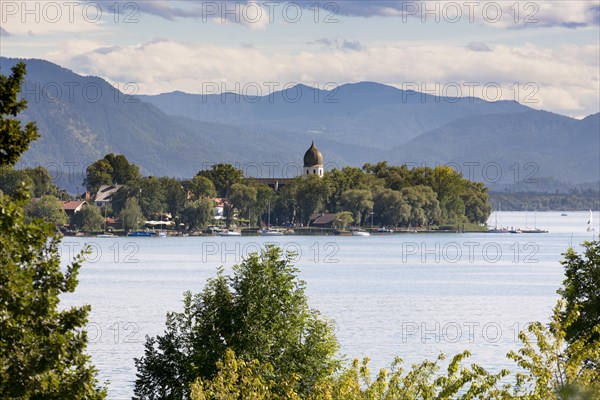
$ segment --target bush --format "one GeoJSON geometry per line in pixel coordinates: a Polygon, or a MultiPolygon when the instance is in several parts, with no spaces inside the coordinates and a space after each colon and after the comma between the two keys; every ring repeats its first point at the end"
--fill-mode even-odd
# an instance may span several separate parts
{"type": "Polygon", "coordinates": [[[339,345],[333,334],[332,324],[321,318],[318,312],[309,308],[304,290],[305,284],[297,278],[297,269],[291,265],[290,255],[283,256],[280,248],[268,247],[260,254],[252,254],[239,265],[234,266],[232,276],[225,276],[220,269],[217,277],[209,280],[203,292],[195,295],[185,293],[183,312],[167,314],[167,327],[164,335],[147,339],[144,357],[135,360],[138,371],[135,387],[136,399],[180,399],[189,397],[191,384],[198,378],[210,380],[218,373],[217,362],[224,359],[228,350],[233,350],[242,361],[249,362],[255,360],[275,366],[263,379],[279,382],[293,382],[294,390],[305,395],[315,384],[335,371],[339,364],[335,356],[339,345]]]}

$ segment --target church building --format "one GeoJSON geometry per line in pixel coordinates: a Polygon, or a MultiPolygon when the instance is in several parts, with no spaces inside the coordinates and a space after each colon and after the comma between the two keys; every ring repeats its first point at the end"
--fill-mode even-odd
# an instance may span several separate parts
{"type": "MultiPolygon", "coordinates": [[[[324,163],[322,154],[316,146],[313,139],[313,141],[311,145],[304,155],[303,162],[303,171],[302,175],[305,176],[315,175],[322,178],[324,174],[324,163]]],[[[256,182],[265,184],[277,191],[288,183],[293,178],[253,178],[256,182]]]]}

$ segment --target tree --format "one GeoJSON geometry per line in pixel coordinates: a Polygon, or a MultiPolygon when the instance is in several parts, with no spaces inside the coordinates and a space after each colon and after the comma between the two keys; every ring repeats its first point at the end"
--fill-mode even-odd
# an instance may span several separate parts
{"type": "Polygon", "coordinates": [[[54,184],[53,180],[46,168],[39,166],[37,167],[24,169],[23,172],[32,180],[34,191],[34,197],[41,197],[45,195],[51,195],[58,196],[60,191],[58,187],[54,184]]]}
{"type": "Polygon", "coordinates": [[[430,187],[421,185],[401,189],[400,193],[410,207],[410,212],[403,222],[412,226],[422,226],[441,223],[441,212],[436,195],[430,187]]]}
{"type": "Polygon", "coordinates": [[[398,226],[410,216],[410,206],[403,198],[401,194],[397,191],[389,189],[383,189],[374,196],[374,214],[383,225],[392,226],[398,226]]]}
{"type": "Polygon", "coordinates": [[[350,224],[354,222],[354,219],[352,213],[348,211],[344,211],[344,212],[339,213],[337,218],[334,222],[334,227],[340,229],[344,229],[350,224]]]}
{"type": "Polygon", "coordinates": [[[18,95],[26,73],[26,66],[22,61],[11,68],[12,74],[8,76],[0,74],[0,166],[11,166],[15,164],[23,153],[29,148],[30,143],[39,137],[36,126],[34,122],[30,122],[25,125],[24,129],[21,129],[21,121],[16,118],[19,113],[27,108],[27,101],[24,99],[18,100],[18,95]]]}
{"type": "Polygon", "coordinates": [[[330,212],[336,212],[340,211],[341,201],[342,194],[346,191],[356,189],[363,189],[367,188],[368,180],[368,175],[366,174],[358,168],[352,167],[345,167],[340,170],[334,169],[324,175],[323,180],[328,183],[329,187],[331,188],[326,205],[330,212]]]}
{"type": "Polygon", "coordinates": [[[124,208],[120,211],[119,216],[122,222],[123,228],[127,230],[136,230],[143,224],[145,219],[141,209],[136,198],[132,196],[132,198],[127,199],[124,208]]]}
{"type": "Polygon", "coordinates": [[[174,217],[178,216],[184,209],[187,198],[187,196],[181,182],[175,178],[161,177],[159,180],[164,193],[165,207],[164,211],[168,212],[174,217]]]}
{"type": "MultiPolygon", "coordinates": [[[[238,218],[248,217],[253,210],[252,210],[256,203],[257,195],[257,190],[256,188],[239,183],[238,183],[231,186],[230,192],[228,198],[229,202],[230,202],[234,209],[238,211],[238,218]]],[[[259,210],[254,210],[255,214],[261,211],[259,210]]]]}
{"type": "MultiPolygon", "coordinates": [[[[37,399],[47,400],[67,398],[96,400],[105,398],[105,389],[98,388],[97,373],[85,351],[87,343],[86,332],[82,329],[87,323],[90,306],[76,307],[61,310],[59,303],[61,294],[74,292],[77,285],[77,275],[84,257],[80,254],[69,264],[61,268],[59,244],[61,239],[54,233],[54,226],[38,220],[29,221],[23,209],[29,200],[26,190],[16,190],[10,197],[0,192],[0,319],[0,398],[37,399]]],[[[37,129],[34,123],[28,123],[25,132],[20,132],[18,120],[4,119],[7,114],[15,116],[25,108],[25,101],[17,102],[17,95],[25,73],[24,63],[18,63],[11,77],[0,76],[0,167],[15,163],[21,154],[37,136],[37,129]]]]}
{"type": "Polygon", "coordinates": [[[332,191],[328,181],[315,175],[311,175],[304,177],[298,178],[292,183],[297,186],[296,191],[296,200],[302,221],[306,224],[308,224],[312,215],[324,209],[327,199],[332,191]]]}
{"type": "Polygon", "coordinates": [[[305,394],[316,382],[331,374],[340,363],[334,356],[339,346],[333,334],[331,323],[321,318],[318,312],[309,308],[305,292],[305,283],[297,278],[298,270],[291,265],[290,256],[283,256],[280,249],[268,246],[261,254],[251,254],[240,264],[233,267],[233,276],[225,276],[221,268],[217,276],[209,280],[203,292],[192,296],[189,292],[185,294],[183,311],[168,313],[165,335],[147,339],[144,357],[135,360],[138,371],[134,395],[139,399],[180,399],[189,397],[191,384],[198,378],[211,379],[217,372],[216,363],[224,358],[227,350],[232,350],[239,358],[248,362],[255,360],[273,365],[273,370],[267,378],[280,382],[289,381],[295,376],[300,377],[294,388],[305,394]]]}
{"type": "Polygon", "coordinates": [[[56,226],[61,226],[67,224],[68,218],[62,206],[62,202],[55,197],[50,195],[46,195],[36,201],[32,201],[27,207],[27,215],[32,218],[38,218],[47,223],[56,226]]]}
{"type": "Polygon", "coordinates": [[[213,217],[213,213],[214,205],[212,200],[206,199],[202,199],[187,203],[182,212],[182,222],[186,224],[191,230],[205,228],[211,221],[213,217]]]}
{"type": "Polygon", "coordinates": [[[33,195],[34,189],[33,182],[26,172],[22,170],[16,170],[8,166],[0,166],[0,191],[9,196],[13,196],[19,189],[26,188],[30,196],[33,195]]]}
{"type": "Polygon", "coordinates": [[[140,177],[140,172],[138,166],[132,163],[130,163],[124,155],[117,155],[110,153],[103,158],[111,165],[112,169],[112,184],[125,184],[140,177]]]}
{"type": "MultiPolygon", "coordinates": [[[[142,210],[143,214],[149,217],[159,217],[159,215],[167,209],[165,188],[160,179],[152,176],[148,177],[145,177],[136,181],[139,185],[139,192],[134,194],[139,200],[139,204],[142,210]]],[[[133,185],[132,188],[136,189],[136,185],[133,185]]]]}
{"type": "Polygon", "coordinates": [[[496,374],[491,374],[478,365],[464,366],[463,361],[471,355],[466,351],[454,356],[444,372],[440,365],[446,358],[442,354],[434,361],[425,360],[406,370],[402,367],[402,360],[398,358],[394,361],[391,370],[381,369],[374,380],[368,366],[370,361],[367,357],[361,362],[356,358],[349,367],[343,369],[340,374],[320,380],[305,394],[296,390],[296,382],[300,377],[283,380],[268,379],[274,369],[273,365],[255,360],[249,362],[239,358],[232,351],[227,350],[223,360],[217,363],[218,371],[213,379],[199,379],[191,386],[191,400],[228,399],[241,399],[264,400],[280,399],[295,400],[305,399],[312,400],[371,400],[376,399],[395,400],[480,399],[508,400],[517,398],[510,395],[506,388],[499,387],[502,379],[509,373],[506,369],[496,374]]]}
{"type": "Polygon", "coordinates": [[[94,204],[84,206],[79,212],[73,214],[71,218],[71,223],[79,228],[85,232],[97,232],[102,230],[105,218],[102,215],[101,210],[94,204]]]}
{"type": "Polygon", "coordinates": [[[577,313],[566,311],[564,299],[560,299],[555,308],[551,323],[547,326],[539,322],[530,324],[526,331],[520,332],[518,337],[522,344],[521,350],[509,352],[507,356],[518,364],[522,372],[516,373],[516,384],[510,396],[503,397],[511,399],[540,400],[553,399],[560,400],[567,399],[600,400],[600,369],[594,366],[600,365],[600,326],[598,322],[591,332],[583,333],[569,342],[564,340],[568,331],[573,329],[577,318],[577,313]]]}
{"type": "Polygon", "coordinates": [[[216,197],[217,194],[214,183],[208,178],[204,176],[196,176],[189,180],[186,184],[188,190],[192,192],[196,199],[205,197],[212,198],[216,197]]]}
{"type": "Polygon", "coordinates": [[[462,196],[462,200],[465,206],[465,214],[470,223],[486,224],[491,212],[491,207],[489,203],[489,198],[487,190],[483,183],[477,182],[465,181],[463,183],[464,187],[462,196]]]}
{"type": "Polygon", "coordinates": [[[257,193],[255,203],[253,207],[253,215],[258,226],[263,219],[263,215],[265,222],[268,218],[269,207],[273,207],[276,199],[276,195],[273,189],[271,189],[268,185],[262,184],[257,184],[251,181],[251,185],[255,188],[257,193]]]}
{"type": "Polygon", "coordinates": [[[124,155],[115,155],[112,153],[106,155],[103,159],[97,161],[90,165],[86,170],[86,176],[84,180],[84,184],[89,192],[95,193],[101,185],[116,184],[126,184],[132,181],[140,178],[140,174],[138,166],[129,162],[124,155]]]}
{"type": "Polygon", "coordinates": [[[373,209],[373,204],[371,192],[367,190],[352,189],[344,192],[341,197],[341,204],[344,208],[352,213],[354,221],[357,225],[361,225],[363,214],[373,209]]]}
{"type": "Polygon", "coordinates": [[[562,287],[558,292],[565,300],[565,309],[561,318],[566,321],[572,313],[578,315],[566,330],[566,340],[571,342],[586,336],[590,337],[589,341],[600,341],[600,332],[596,331],[600,323],[600,240],[583,243],[584,255],[579,255],[570,247],[564,255],[565,259],[561,263],[565,268],[565,279],[562,287]]]}
{"type": "Polygon", "coordinates": [[[229,187],[237,183],[241,183],[244,177],[243,171],[236,168],[229,164],[217,164],[212,166],[210,170],[200,171],[196,176],[203,176],[212,181],[218,193],[219,197],[228,197],[228,193],[229,187]]]}
{"type": "Polygon", "coordinates": [[[87,190],[92,193],[96,193],[100,187],[100,186],[105,185],[112,184],[113,179],[112,176],[113,172],[113,168],[107,160],[103,159],[94,163],[87,167],[86,172],[86,176],[84,179],[84,184],[87,190]]]}

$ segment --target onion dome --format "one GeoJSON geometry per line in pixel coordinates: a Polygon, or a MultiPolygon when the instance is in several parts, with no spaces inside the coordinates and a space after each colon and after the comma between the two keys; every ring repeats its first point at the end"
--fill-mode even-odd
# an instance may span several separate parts
{"type": "Polygon", "coordinates": [[[321,153],[315,145],[314,140],[313,141],[311,147],[307,150],[304,156],[304,167],[323,166],[323,157],[321,153]]]}

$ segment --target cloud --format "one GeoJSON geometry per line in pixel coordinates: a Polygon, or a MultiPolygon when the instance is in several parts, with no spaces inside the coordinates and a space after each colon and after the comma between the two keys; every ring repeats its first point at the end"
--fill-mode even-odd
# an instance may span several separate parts
{"type": "Polygon", "coordinates": [[[357,40],[353,40],[353,41],[345,39],[330,38],[324,37],[326,38],[320,38],[306,44],[313,45],[318,45],[325,48],[330,49],[348,51],[360,51],[365,50],[365,46],[364,46],[357,40]]]}
{"type": "Polygon", "coordinates": [[[105,55],[109,54],[112,52],[117,51],[121,49],[121,48],[122,47],[114,45],[116,46],[102,47],[100,47],[93,50],[94,52],[105,55]]]}
{"type": "Polygon", "coordinates": [[[492,51],[485,43],[481,42],[472,42],[468,44],[467,44],[466,48],[473,51],[478,52],[488,52],[492,51]]]}
{"type": "Polygon", "coordinates": [[[0,8],[1,21],[4,31],[9,31],[14,35],[45,36],[60,33],[80,34],[101,31],[106,28],[107,22],[113,16],[100,11],[99,7],[90,5],[85,9],[83,3],[76,1],[65,1],[37,0],[30,2],[4,2],[0,8]]]}
{"type": "MultiPolygon", "coordinates": [[[[62,48],[47,55],[50,60],[79,72],[101,76],[111,81],[137,83],[141,93],[153,94],[178,90],[195,93],[205,93],[209,84],[216,85],[224,91],[243,92],[244,88],[257,84],[267,93],[281,88],[288,83],[320,84],[371,81],[407,88],[416,86],[419,91],[432,91],[444,95],[454,84],[461,87],[463,96],[469,95],[469,85],[476,88],[472,94],[490,100],[517,100],[535,108],[541,108],[571,115],[598,113],[600,86],[599,75],[600,65],[597,55],[600,50],[600,45],[565,45],[550,49],[531,44],[518,46],[496,45],[493,51],[476,52],[462,46],[431,44],[419,46],[393,45],[370,46],[366,49],[346,51],[342,40],[327,39],[314,42],[335,45],[335,49],[325,52],[319,49],[275,52],[235,45],[228,47],[205,44],[191,44],[168,40],[151,41],[136,45],[113,47],[108,52],[106,44],[71,41],[62,48]],[[493,98],[496,85],[501,88],[501,97],[493,98]],[[267,86],[268,82],[279,82],[274,86],[267,86]],[[482,90],[487,86],[488,95],[482,90]]],[[[346,47],[357,47],[351,41],[346,47]]]]}
{"type": "Polygon", "coordinates": [[[90,3],[97,4],[111,13],[117,12],[137,19],[137,15],[146,14],[153,15],[171,21],[184,18],[190,18],[204,22],[231,23],[246,25],[252,29],[264,29],[269,22],[268,4],[269,2],[250,0],[188,0],[184,1],[178,0],[144,0],[140,1],[122,0],[84,0],[90,3]]]}
{"type": "Polygon", "coordinates": [[[344,39],[342,43],[341,48],[347,50],[360,51],[364,49],[363,45],[358,41],[357,40],[353,41],[349,41],[344,39]]]}
{"type": "MultiPolygon", "coordinates": [[[[576,28],[600,25],[600,7],[596,1],[578,0],[557,0],[541,2],[519,2],[517,6],[512,2],[502,2],[487,0],[476,2],[458,2],[450,0],[424,1],[390,0],[349,0],[322,2],[311,0],[294,0],[292,4],[312,11],[308,15],[313,19],[315,6],[321,8],[321,17],[333,20],[340,16],[361,17],[392,17],[401,18],[404,23],[410,20],[419,20],[427,23],[448,22],[454,23],[458,21],[490,25],[499,28],[529,28],[558,26],[569,28],[576,28]]],[[[274,2],[251,0],[201,0],[179,1],[157,0],[132,2],[128,0],[96,0],[105,7],[115,9],[115,3],[120,4],[118,8],[123,13],[132,11],[124,8],[133,3],[139,12],[153,15],[169,20],[180,18],[207,19],[221,19],[231,22],[245,24],[253,28],[257,27],[264,28],[271,18],[281,16],[284,6],[283,2],[274,2]],[[259,22],[249,23],[246,13],[258,11],[263,14],[259,22]]]]}

